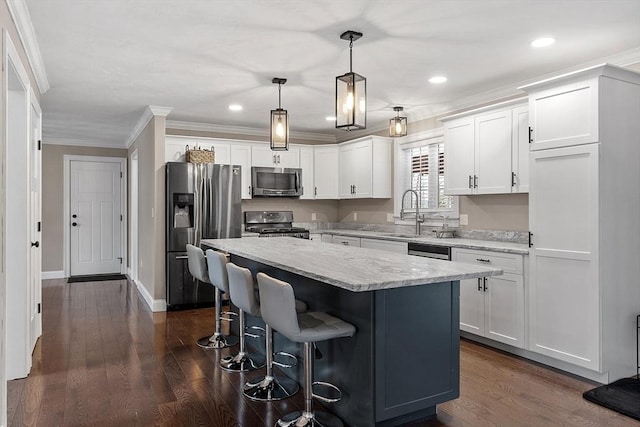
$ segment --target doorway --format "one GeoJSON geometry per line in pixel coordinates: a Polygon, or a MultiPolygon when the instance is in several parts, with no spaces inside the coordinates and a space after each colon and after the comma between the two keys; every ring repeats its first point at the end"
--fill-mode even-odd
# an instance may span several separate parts
{"type": "Polygon", "coordinates": [[[138,251],[139,238],[138,233],[138,150],[136,149],[131,155],[130,172],[131,170],[130,183],[131,200],[130,213],[130,234],[129,232],[131,247],[130,270],[130,277],[136,284],[138,280],[139,252],[138,251]]]}
{"type": "Polygon", "coordinates": [[[126,217],[124,213],[126,209],[126,159],[120,158],[79,156],[65,155],[65,193],[64,197],[65,209],[65,273],[66,277],[105,274],[120,274],[126,272],[126,217]]]}

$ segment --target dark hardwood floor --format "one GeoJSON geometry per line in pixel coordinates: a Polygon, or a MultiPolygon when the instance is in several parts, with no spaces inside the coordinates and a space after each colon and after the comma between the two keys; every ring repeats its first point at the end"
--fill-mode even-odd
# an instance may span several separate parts
{"type": "MultiPolygon", "coordinates": [[[[245,380],[259,376],[261,372],[244,375],[227,373],[218,368],[218,359],[231,351],[202,350],[194,344],[196,339],[212,332],[212,309],[193,310],[152,314],[136,293],[135,286],[126,280],[67,284],[64,280],[43,281],[43,332],[33,356],[33,368],[28,378],[8,382],[8,426],[144,426],[155,425],[178,426],[272,426],[279,416],[303,405],[301,392],[290,400],[269,404],[243,399],[240,389],[245,380]]],[[[640,426],[638,422],[583,400],[581,394],[594,384],[467,341],[461,341],[461,397],[439,406],[437,419],[412,423],[412,427],[423,426],[640,426]]]]}

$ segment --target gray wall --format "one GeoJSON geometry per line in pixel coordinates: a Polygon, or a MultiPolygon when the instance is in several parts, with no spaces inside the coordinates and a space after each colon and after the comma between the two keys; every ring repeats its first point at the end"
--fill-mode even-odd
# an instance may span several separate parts
{"type": "Polygon", "coordinates": [[[64,178],[63,174],[64,168],[64,155],[73,155],[127,158],[127,150],[121,149],[86,147],[47,144],[44,139],[42,154],[42,271],[61,271],[65,268],[63,264],[64,220],[64,178]]]}

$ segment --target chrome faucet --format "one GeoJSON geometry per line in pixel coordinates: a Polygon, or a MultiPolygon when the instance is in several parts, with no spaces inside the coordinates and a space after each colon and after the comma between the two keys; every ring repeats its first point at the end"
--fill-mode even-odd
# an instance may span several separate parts
{"type": "Polygon", "coordinates": [[[418,192],[412,189],[407,189],[404,193],[402,197],[401,206],[400,216],[401,220],[405,219],[405,212],[404,206],[405,196],[409,193],[415,194],[416,198],[416,209],[415,213],[416,227],[416,236],[419,236],[421,234],[420,225],[424,220],[424,218],[420,216],[419,210],[420,202],[420,198],[418,192]]]}

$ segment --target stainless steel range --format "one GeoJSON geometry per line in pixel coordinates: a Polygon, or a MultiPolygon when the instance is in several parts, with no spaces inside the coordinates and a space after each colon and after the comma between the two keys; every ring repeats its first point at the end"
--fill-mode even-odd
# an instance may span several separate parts
{"type": "Polygon", "coordinates": [[[259,233],[259,237],[294,237],[298,238],[309,239],[309,230],[292,226],[293,218],[293,211],[244,211],[245,227],[245,231],[259,233]]]}

